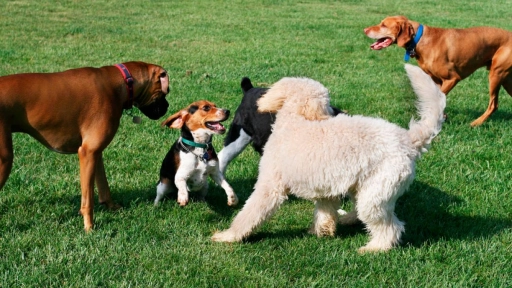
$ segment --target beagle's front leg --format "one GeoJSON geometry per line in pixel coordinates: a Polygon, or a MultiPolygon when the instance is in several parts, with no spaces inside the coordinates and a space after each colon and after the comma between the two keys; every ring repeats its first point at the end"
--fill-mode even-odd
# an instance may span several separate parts
{"type": "Polygon", "coordinates": [[[181,160],[179,168],[177,170],[175,177],[175,184],[178,190],[177,197],[177,201],[181,207],[188,205],[189,199],[187,181],[192,174],[197,164],[197,159],[194,157],[186,157],[189,156],[182,152],[180,152],[181,156],[181,160]]]}
{"type": "Polygon", "coordinates": [[[228,206],[234,206],[238,204],[238,198],[234,191],[230,185],[225,179],[223,174],[220,170],[218,164],[215,164],[217,165],[211,167],[210,174],[210,175],[217,185],[220,185],[224,190],[227,196],[228,200],[228,206]]]}

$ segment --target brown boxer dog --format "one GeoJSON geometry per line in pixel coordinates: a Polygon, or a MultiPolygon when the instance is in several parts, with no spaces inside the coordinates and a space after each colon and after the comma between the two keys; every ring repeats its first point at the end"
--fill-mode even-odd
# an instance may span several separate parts
{"type": "Polygon", "coordinates": [[[110,210],[120,207],[112,201],[103,163],[102,153],[112,140],[119,126],[123,110],[135,106],[148,117],[155,120],[163,116],[167,111],[168,103],[165,97],[169,90],[169,80],[166,70],[157,65],[140,62],[129,62],[112,66],[96,68],[89,67],[74,69],[56,73],[31,73],[11,75],[0,77],[0,190],[4,185],[12,169],[13,157],[12,132],[23,132],[29,134],[49,149],[61,153],[78,153],[80,166],[81,200],[80,212],[83,216],[85,230],[90,231],[93,227],[93,204],[94,182],[98,188],[99,202],[105,204],[110,210]]]}

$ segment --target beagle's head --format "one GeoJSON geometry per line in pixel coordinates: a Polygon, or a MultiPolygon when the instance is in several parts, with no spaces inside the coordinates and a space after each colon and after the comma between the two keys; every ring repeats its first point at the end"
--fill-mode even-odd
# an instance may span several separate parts
{"type": "Polygon", "coordinates": [[[221,123],[229,118],[230,110],[219,108],[213,103],[205,100],[201,100],[192,103],[188,106],[172,115],[162,122],[162,125],[172,128],[181,129],[184,125],[192,132],[203,132],[210,135],[215,134],[224,134],[226,130],[224,126],[221,123]]]}

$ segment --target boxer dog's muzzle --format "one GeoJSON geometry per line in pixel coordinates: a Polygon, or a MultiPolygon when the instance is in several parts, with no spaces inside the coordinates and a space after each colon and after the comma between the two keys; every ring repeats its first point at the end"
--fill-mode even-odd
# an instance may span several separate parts
{"type": "Polygon", "coordinates": [[[165,115],[169,106],[169,105],[164,95],[156,100],[152,103],[148,105],[144,106],[138,108],[141,112],[149,118],[153,120],[156,120],[165,115]]]}

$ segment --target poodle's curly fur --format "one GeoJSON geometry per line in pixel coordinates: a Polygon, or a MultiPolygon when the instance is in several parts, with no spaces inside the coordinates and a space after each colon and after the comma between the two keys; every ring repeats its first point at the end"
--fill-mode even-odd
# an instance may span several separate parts
{"type": "Polygon", "coordinates": [[[317,81],[305,78],[284,78],[274,84],[258,102],[258,110],[262,112],[277,112],[273,131],[266,145],[260,162],[258,179],[254,191],[227,231],[214,233],[212,240],[222,242],[241,241],[273,214],[290,194],[315,201],[314,219],[310,231],[318,236],[335,235],[336,223],[351,224],[361,220],[370,233],[370,240],[359,252],[387,250],[398,244],[405,225],[395,216],[394,210],[396,201],[412,183],[415,173],[415,161],[428,147],[431,141],[441,130],[445,105],[445,96],[426,73],[418,67],[406,64],[405,68],[418,99],[417,106],[421,119],[417,121],[412,120],[407,130],[381,119],[369,117],[340,115],[330,118],[329,94],[327,89],[317,81]],[[337,219],[341,196],[349,196],[355,203],[355,210],[337,219]]]}

